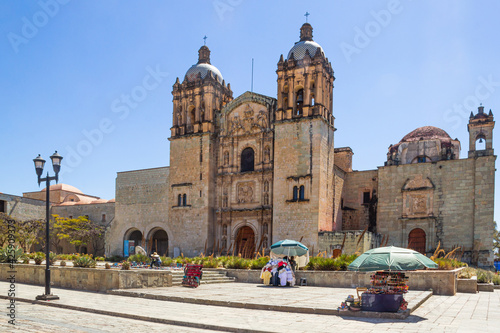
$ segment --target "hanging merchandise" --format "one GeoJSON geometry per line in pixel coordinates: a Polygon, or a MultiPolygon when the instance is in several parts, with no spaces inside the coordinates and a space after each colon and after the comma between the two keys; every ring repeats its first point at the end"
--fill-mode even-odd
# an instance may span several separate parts
{"type": "Polygon", "coordinates": [[[284,286],[295,286],[295,275],[293,271],[287,261],[282,259],[272,259],[262,268],[260,277],[263,281],[263,285],[284,286]]]}

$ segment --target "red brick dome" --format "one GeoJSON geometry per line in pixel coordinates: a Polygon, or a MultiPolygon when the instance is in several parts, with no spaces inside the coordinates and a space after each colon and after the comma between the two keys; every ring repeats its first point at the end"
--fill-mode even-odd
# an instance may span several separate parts
{"type": "Polygon", "coordinates": [[[400,142],[407,142],[423,140],[433,140],[450,141],[451,137],[443,130],[439,128],[431,126],[425,126],[416,129],[408,134],[402,138],[400,142]]]}

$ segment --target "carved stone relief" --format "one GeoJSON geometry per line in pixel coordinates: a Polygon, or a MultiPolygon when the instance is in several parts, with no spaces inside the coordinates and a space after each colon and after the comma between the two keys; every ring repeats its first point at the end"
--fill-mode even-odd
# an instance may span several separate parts
{"type": "Polygon", "coordinates": [[[238,184],[237,191],[238,199],[238,203],[249,203],[253,202],[253,195],[254,191],[253,186],[253,182],[246,182],[238,184]]]}

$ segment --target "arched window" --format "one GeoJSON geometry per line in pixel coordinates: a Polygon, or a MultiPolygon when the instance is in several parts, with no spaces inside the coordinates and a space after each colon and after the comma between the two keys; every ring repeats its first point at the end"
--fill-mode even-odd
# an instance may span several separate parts
{"type": "Polygon", "coordinates": [[[186,194],[183,194],[182,199],[182,205],[185,206],[187,205],[187,198],[186,194]]]}
{"type": "Polygon", "coordinates": [[[248,147],[243,150],[241,154],[241,172],[252,171],[254,171],[254,151],[252,148],[248,147]]]}
{"type": "Polygon", "coordinates": [[[305,197],[305,189],[304,185],[301,185],[299,189],[299,200],[303,200],[305,199],[304,195],[305,197]]]}
{"type": "Polygon", "coordinates": [[[301,89],[297,91],[296,96],[296,115],[302,115],[303,109],[304,96],[304,92],[303,89],[301,89]]]}
{"type": "Polygon", "coordinates": [[[178,206],[181,206],[182,204],[182,196],[180,193],[178,196],[178,206]]]}
{"type": "Polygon", "coordinates": [[[293,199],[294,201],[298,200],[298,188],[299,187],[295,186],[293,188],[293,199]]]}

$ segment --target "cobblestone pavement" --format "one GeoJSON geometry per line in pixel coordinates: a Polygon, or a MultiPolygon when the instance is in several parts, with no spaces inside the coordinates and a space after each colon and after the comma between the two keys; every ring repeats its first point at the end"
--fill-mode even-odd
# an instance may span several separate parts
{"type": "Polygon", "coordinates": [[[0,332],[24,332],[28,333],[55,332],[63,332],[67,333],[82,332],[94,333],[103,332],[167,332],[190,333],[212,333],[215,331],[185,327],[176,326],[158,323],[146,322],[138,320],[128,319],[103,315],[86,313],[74,310],[62,309],[27,303],[17,302],[16,325],[12,326],[3,317],[0,323],[0,332]]]}
{"type": "MultiPolygon", "coordinates": [[[[336,316],[268,311],[174,302],[53,288],[53,292],[62,298],[47,304],[72,308],[68,310],[50,306],[16,301],[16,308],[20,331],[35,332],[72,332],[76,331],[87,332],[102,331],[106,332],[131,331],[135,328],[140,331],[154,331],[162,327],[165,332],[202,332],[199,328],[209,328],[218,331],[313,332],[423,332],[498,332],[500,325],[500,290],[475,294],[457,294],[457,296],[433,296],[417,309],[406,320],[400,320],[342,317],[336,316]],[[151,323],[151,319],[171,324],[151,323]],[[84,311],[93,311],[99,314],[89,313],[84,311]]],[[[43,291],[43,287],[21,284],[16,284],[16,291],[18,297],[32,300],[43,291]]],[[[268,302],[279,303],[281,298],[273,294],[266,298],[268,302]]],[[[0,329],[6,328],[8,317],[2,314],[0,322],[0,329]]],[[[6,315],[7,300],[1,299],[0,305],[6,315]]],[[[0,290],[8,291],[8,283],[0,281],[0,290]]],[[[319,288],[325,295],[335,291],[331,288],[319,288]]],[[[247,296],[235,294],[234,298],[247,296]]],[[[225,284],[226,288],[232,288],[230,284],[225,284]]],[[[252,285],[260,292],[261,288],[252,285]]],[[[184,290],[202,290],[201,288],[184,290]]]]}

